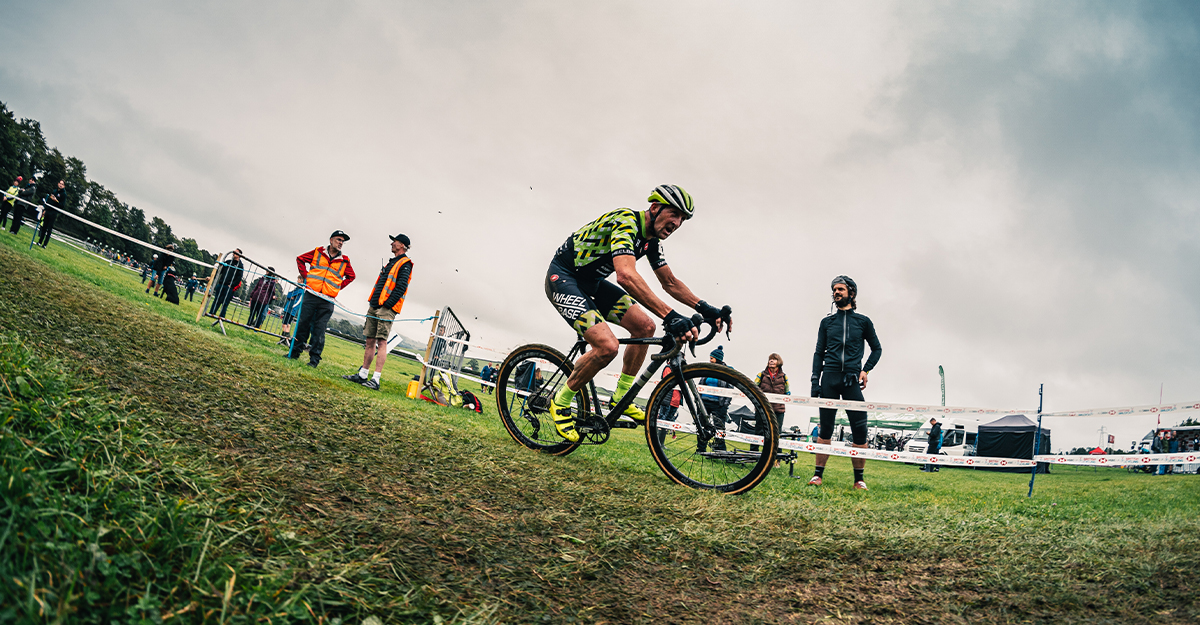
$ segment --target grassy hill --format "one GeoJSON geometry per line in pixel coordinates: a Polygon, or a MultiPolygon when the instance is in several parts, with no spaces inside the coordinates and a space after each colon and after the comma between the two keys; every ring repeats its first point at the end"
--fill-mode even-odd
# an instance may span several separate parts
{"type": "MultiPolygon", "coordinates": [[[[320,370],[285,360],[273,342],[233,327],[228,337],[195,320],[194,304],[175,306],[143,295],[138,278],[56,243],[30,253],[13,235],[0,234],[0,415],[1,413],[0,622],[438,622],[479,623],[1102,622],[1191,623],[1200,619],[1195,573],[1200,569],[1200,478],[1067,468],[1039,478],[1035,498],[1025,498],[1028,476],[951,470],[929,475],[904,464],[868,463],[869,492],[853,492],[848,460],[832,459],[820,490],[788,478],[785,465],[747,497],[727,497],[674,487],[652,464],[639,432],[618,431],[610,443],[559,459],[534,454],[512,444],[490,409],[483,416],[406,399],[402,391],[416,367],[404,358],[389,359],[381,393],[341,381],[361,360],[360,347],[332,339],[320,370]]],[[[801,457],[796,475],[809,476],[812,459],[801,457]]]]}

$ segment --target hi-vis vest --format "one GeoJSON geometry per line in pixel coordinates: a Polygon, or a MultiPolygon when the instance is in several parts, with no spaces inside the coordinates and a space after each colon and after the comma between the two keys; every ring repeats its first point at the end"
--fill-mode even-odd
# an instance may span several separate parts
{"type": "MultiPolygon", "coordinates": [[[[412,262],[409,258],[405,256],[402,261],[394,264],[387,276],[386,281],[375,304],[377,306],[383,305],[389,298],[393,292],[396,286],[396,281],[400,271],[403,266],[412,262]]],[[[392,309],[396,313],[400,313],[404,302],[404,296],[402,295],[392,309]]],[[[410,282],[411,280],[411,269],[410,271],[410,282]]]]}
{"type": "Polygon", "coordinates": [[[343,256],[331,260],[322,247],[318,247],[314,252],[313,260],[310,264],[310,268],[306,276],[306,287],[314,291],[335,298],[341,290],[341,286],[344,279],[344,270],[348,262],[343,256]]]}
{"type": "Polygon", "coordinates": [[[15,206],[16,197],[20,190],[18,186],[12,186],[7,189],[8,195],[3,197],[3,201],[5,201],[11,205],[15,206]]]}

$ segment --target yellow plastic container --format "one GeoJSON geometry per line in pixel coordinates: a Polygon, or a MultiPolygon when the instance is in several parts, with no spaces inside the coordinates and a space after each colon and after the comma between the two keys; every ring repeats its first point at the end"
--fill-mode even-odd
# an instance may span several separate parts
{"type": "Polygon", "coordinates": [[[420,385],[419,378],[415,378],[408,383],[406,394],[408,398],[416,399],[419,395],[419,389],[420,385]]]}

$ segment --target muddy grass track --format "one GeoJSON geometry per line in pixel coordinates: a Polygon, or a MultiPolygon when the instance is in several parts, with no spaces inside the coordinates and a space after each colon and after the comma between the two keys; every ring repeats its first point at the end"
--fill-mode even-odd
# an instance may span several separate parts
{"type": "Polygon", "coordinates": [[[170,453],[189,458],[214,478],[210,491],[195,495],[248,511],[247,532],[219,547],[238,564],[241,597],[250,593],[256,577],[276,579],[285,592],[307,596],[313,618],[378,616],[420,623],[434,618],[505,622],[724,623],[844,621],[849,622],[1188,622],[1195,614],[1196,528],[1167,525],[1147,529],[1164,551],[1190,549],[1184,556],[1139,558],[1134,568],[1151,580],[1123,580],[1124,566],[1096,572],[1036,561],[1034,553],[1055,548],[1053,536],[1013,545],[1018,529],[981,523],[970,540],[973,551],[944,548],[919,520],[941,523],[957,513],[913,511],[915,531],[878,535],[857,512],[758,497],[736,499],[686,491],[650,475],[610,475],[577,461],[545,458],[511,447],[493,423],[402,400],[359,393],[293,363],[238,348],[209,330],[161,314],[0,245],[0,263],[20,270],[0,273],[0,332],[18,337],[38,355],[61,359],[76,376],[122,398],[138,420],[174,443],[170,453]],[[279,537],[292,532],[299,538],[294,546],[279,537]]]}

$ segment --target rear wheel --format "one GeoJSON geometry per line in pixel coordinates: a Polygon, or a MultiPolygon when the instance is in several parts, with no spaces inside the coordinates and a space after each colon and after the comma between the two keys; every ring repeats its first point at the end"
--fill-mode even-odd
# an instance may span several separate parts
{"type": "Polygon", "coordinates": [[[675,375],[661,381],[649,399],[646,426],[647,442],[654,460],[667,476],[677,483],[697,489],[711,489],[732,494],[740,494],[751,490],[767,476],[773,466],[778,437],[771,409],[764,395],[749,379],[729,367],[707,363],[697,363],[682,367],[683,385],[675,375]],[[755,415],[753,428],[744,420],[736,427],[729,415],[740,408],[746,408],[755,415]],[[703,396],[695,390],[698,386],[721,387],[719,394],[703,396]],[[672,407],[672,395],[677,389],[682,395],[678,408],[672,407]],[[709,418],[699,414],[702,405],[709,418]],[[691,408],[686,400],[687,395],[692,397],[691,408]]]}
{"type": "MultiPolygon", "coordinates": [[[[521,347],[509,354],[498,370],[495,381],[495,396],[498,412],[507,431],[514,440],[527,448],[557,456],[567,455],[576,449],[580,443],[571,443],[560,436],[555,427],[550,414],[550,404],[556,392],[565,384],[573,366],[562,353],[552,347],[539,344],[529,344],[521,347]]],[[[582,392],[576,395],[573,407],[577,421],[587,416],[587,394],[582,392]]]]}

